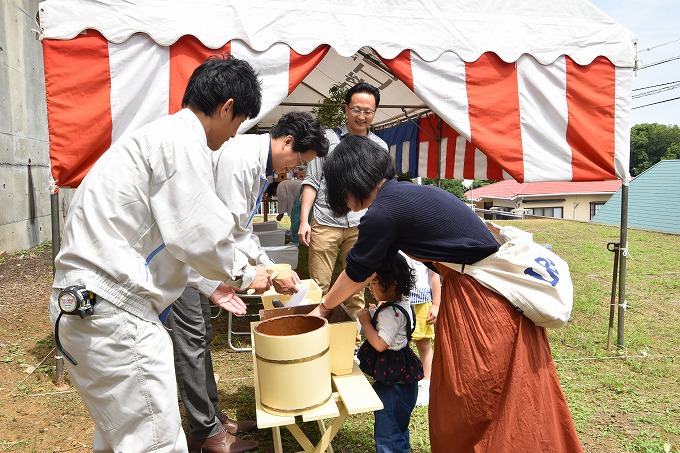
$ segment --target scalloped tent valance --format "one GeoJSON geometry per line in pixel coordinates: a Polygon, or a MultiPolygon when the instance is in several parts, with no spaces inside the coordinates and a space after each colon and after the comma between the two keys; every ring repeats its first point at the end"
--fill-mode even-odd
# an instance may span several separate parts
{"type": "Polygon", "coordinates": [[[384,58],[392,59],[405,50],[413,50],[427,63],[436,59],[446,52],[453,52],[466,62],[476,61],[483,53],[493,52],[506,62],[515,62],[521,55],[530,55],[541,64],[548,64],[565,55],[585,66],[601,55],[620,67],[634,67],[636,36],[585,0],[515,0],[502,2],[485,0],[452,1],[448,0],[304,0],[295,2],[275,0],[241,1],[209,0],[147,0],[141,1],[117,0],[48,0],[40,3],[40,20],[45,37],[51,39],[71,39],[87,28],[97,30],[112,43],[122,43],[135,33],[145,33],[160,45],[169,46],[185,35],[195,36],[206,48],[216,49],[233,40],[241,40],[255,51],[264,51],[277,43],[284,43],[300,54],[306,55],[321,45],[327,44],[344,57],[352,56],[363,46],[371,47],[384,58]]]}

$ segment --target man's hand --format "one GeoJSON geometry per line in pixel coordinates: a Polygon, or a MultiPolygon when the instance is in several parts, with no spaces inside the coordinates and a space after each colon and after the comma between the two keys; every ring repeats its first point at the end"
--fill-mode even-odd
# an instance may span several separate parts
{"type": "Polygon", "coordinates": [[[301,222],[298,232],[298,236],[300,241],[303,245],[309,246],[311,241],[311,227],[308,222],[301,222]]]}
{"type": "Polygon", "coordinates": [[[209,300],[218,306],[234,314],[241,315],[246,314],[246,305],[236,294],[233,288],[222,282],[220,283],[214,292],[209,296],[209,300]]]}
{"type": "Polygon", "coordinates": [[[291,295],[298,292],[297,284],[298,286],[301,282],[301,281],[297,273],[293,270],[291,277],[283,279],[274,278],[273,283],[275,289],[277,293],[287,295],[291,295]]]}
{"type": "Polygon", "coordinates": [[[285,213],[279,213],[276,218],[277,221],[281,221],[283,218],[285,213]]]}
{"type": "Polygon", "coordinates": [[[255,266],[256,271],[256,275],[253,281],[249,287],[248,285],[248,290],[254,290],[255,293],[259,294],[263,293],[271,287],[272,281],[266,267],[262,266],[255,266]]]}

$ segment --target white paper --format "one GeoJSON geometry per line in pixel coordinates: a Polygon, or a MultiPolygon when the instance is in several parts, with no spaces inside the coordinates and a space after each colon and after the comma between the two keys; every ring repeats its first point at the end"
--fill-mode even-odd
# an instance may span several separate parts
{"type": "Polygon", "coordinates": [[[305,299],[309,289],[310,288],[306,286],[302,286],[297,293],[292,296],[288,303],[285,304],[286,307],[294,307],[300,305],[302,305],[305,299]]]}

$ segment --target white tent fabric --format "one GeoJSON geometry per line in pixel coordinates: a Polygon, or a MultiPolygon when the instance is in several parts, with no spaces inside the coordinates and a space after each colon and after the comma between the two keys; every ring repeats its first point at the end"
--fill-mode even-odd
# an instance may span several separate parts
{"type": "Polygon", "coordinates": [[[206,47],[215,49],[232,40],[242,40],[253,50],[264,51],[276,43],[285,43],[300,54],[307,54],[320,45],[328,44],[344,57],[354,55],[362,46],[370,46],[384,58],[392,59],[405,49],[412,49],[425,61],[433,61],[449,50],[467,62],[476,61],[484,52],[493,52],[506,62],[515,62],[524,54],[530,55],[541,64],[549,64],[565,54],[582,66],[603,55],[618,67],[633,67],[637,37],[587,1],[579,0],[515,0],[509,1],[487,0],[462,1],[440,0],[303,0],[294,2],[277,0],[239,1],[213,0],[190,1],[182,0],[105,0],[48,0],[40,4],[40,21],[47,39],[71,39],[85,29],[97,29],[111,42],[122,43],[135,33],[145,33],[162,46],[169,46],[185,35],[195,35],[206,47]]]}
{"type": "MultiPolygon", "coordinates": [[[[263,81],[264,101],[260,116],[244,124],[244,130],[256,123],[269,126],[283,111],[280,103],[316,102],[328,93],[327,87],[339,83],[353,84],[362,79],[382,88],[381,106],[408,105],[411,113],[426,105],[457,131],[459,146],[470,148],[517,181],[628,179],[629,120],[636,37],[584,0],[510,1],[341,1],[332,3],[328,0],[292,2],[269,0],[254,2],[155,0],[138,1],[48,0],[40,4],[40,22],[43,39],[53,175],[58,185],[76,186],[97,157],[115,140],[145,123],[178,108],[177,94],[193,69],[212,50],[227,51],[252,63],[263,81]],[[86,138],[88,131],[97,131],[97,137],[86,138]]],[[[376,123],[398,118],[399,110],[381,107],[376,123]]]]}

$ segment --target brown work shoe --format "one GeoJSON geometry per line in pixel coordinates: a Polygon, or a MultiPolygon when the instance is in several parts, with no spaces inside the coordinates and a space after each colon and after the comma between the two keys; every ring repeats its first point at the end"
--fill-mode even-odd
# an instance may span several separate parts
{"type": "Polygon", "coordinates": [[[257,441],[241,439],[230,434],[224,429],[220,434],[204,439],[197,439],[187,436],[188,447],[190,453],[241,453],[254,450],[259,446],[257,441]]]}
{"type": "Polygon", "coordinates": [[[237,421],[229,419],[225,414],[220,411],[216,411],[216,416],[230,434],[235,435],[239,433],[243,433],[252,431],[256,429],[257,425],[256,421],[249,420],[237,421]]]}

